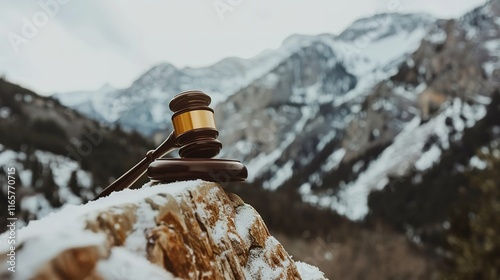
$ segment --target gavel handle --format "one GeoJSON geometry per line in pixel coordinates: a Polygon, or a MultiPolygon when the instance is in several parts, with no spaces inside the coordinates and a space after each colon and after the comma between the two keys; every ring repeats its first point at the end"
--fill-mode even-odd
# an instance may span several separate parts
{"type": "Polygon", "coordinates": [[[117,179],[107,187],[98,195],[92,200],[95,200],[107,196],[113,192],[122,190],[131,186],[145,173],[149,165],[156,159],[172,151],[178,147],[176,143],[174,134],[172,132],[165,141],[159,146],[154,150],[148,151],[145,158],[144,158],[127,172],[117,179]]]}

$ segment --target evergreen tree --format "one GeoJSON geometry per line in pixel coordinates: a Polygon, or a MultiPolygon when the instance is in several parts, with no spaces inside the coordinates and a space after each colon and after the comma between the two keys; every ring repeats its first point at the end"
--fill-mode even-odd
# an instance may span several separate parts
{"type": "Polygon", "coordinates": [[[487,163],[486,168],[482,170],[474,170],[467,174],[469,178],[469,186],[463,189],[461,202],[453,209],[450,221],[450,227],[447,232],[448,253],[449,261],[449,271],[443,275],[445,279],[500,279],[500,159],[500,152],[492,147],[478,156],[487,163]]]}
{"type": "Polygon", "coordinates": [[[68,184],[68,185],[70,189],[76,196],[80,196],[80,188],[77,177],[77,170],[73,170],[70,177],[68,184]]]}
{"type": "Polygon", "coordinates": [[[41,180],[43,176],[43,167],[41,163],[38,160],[36,156],[33,156],[32,160],[31,160],[29,169],[32,171],[31,184],[32,187],[36,188],[41,186],[41,180]]]}
{"type": "Polygon", "coordinates": [[[54,180],[54,178],[52,170],[49,164],[49,166],[45,175],[44,176],[41,191],[52,207],[61,207],[62,205],[58,191],[58,187],[54,180]]]}

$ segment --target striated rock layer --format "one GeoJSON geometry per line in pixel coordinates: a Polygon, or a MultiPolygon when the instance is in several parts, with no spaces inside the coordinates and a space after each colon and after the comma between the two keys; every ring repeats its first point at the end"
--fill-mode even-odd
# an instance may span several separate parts
{"type": "Polygon", "coordinates": [[[258,213],[234,194],[226,193],[218,184],[199,181],[192,181],[161,185],[147,186],[139,190],[126,190],[102,199],[79,206],[67,206],[59,212],[39,221],[34,221],[18,232],[17,244],[17,264],[15,274],[7,270],[7,234],[0,235],[0,279],[177,279],[324,279],[323,274],[316,268],[300,262],[294,262],[279,242],[272,236],[258,213]]]}

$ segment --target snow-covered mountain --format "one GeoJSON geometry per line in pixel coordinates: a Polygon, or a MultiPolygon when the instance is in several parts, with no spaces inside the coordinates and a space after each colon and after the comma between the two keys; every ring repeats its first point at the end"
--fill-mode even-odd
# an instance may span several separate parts
{"type": "MultiPolygon", "coordinates": [[[[338,37],[327,35],[308,37],[295,36],[289,39],[295,41],[302,47],[290,58],[246,88],[239,91],[218,106],[216,110],[218,127],[221,132],[220,140],[230,147],[223,151],[225,155],[243,159],[249,163],[250,179],[258,177],[266,170],[274,174],[275,168],[268,169],[280,158],[295,161],[303,152],[303,157],[299,165],[305,166],[315,157],[314,153],[325,153],[324,148],[330,142],[341,138],[348,125],[361,109],[361,105],[376,84],[388,78],[396,73],[399,65],[417,48],[434,20],[426,15],[411,15],[385,14],[354,22],[352,31],[348,29],[338,37]],[[397,25],[399,21],[413,22],[412,29],[397,25]],[[352,33],[360,34],[360,41],[352,40],[352,33]],[[291,154],[286,152],[291,146],[295,146],[291,154]],[[240,124],[236,128],[233,123],[240,124]],[[374,24],[379,28],[373,29],[374,24]],[[394,44],[399,48],[393,49],[394,44]]],[[[277,188],[286,178],[278,178],[283,172],[279,172],[275,176],[276,183],[269,182],[271,188],[277,188]]],[[[281,162],[285,166],[292,167],[291,163],[281,162]]]]}
{"type": "Polygon", "coordinates": [[[162,63],[154,67],[142,75],[129,88],[116,89],[106,86],[93,92],[80,92],[58,93],[54,95],[63,104],[79,111],[90,118],[109,123],[119,123],[123,127],[136,130],[147,135],[170,128],[170,113],[167,102],[176,94],[187,89],[202,89],[210,94],[214,105],[221,103],[238,91],[254,83],[287,61],[298,55],[303,48],[321,40],[342,55],[347,52],[351,54],[343,64],[353,70],[354,74],[363,75],[375,67],[385,65],[391,60],[397,59],[401,54],[413,51],[434,19],[427,15],[382,14],[355,22],[352,26],[338,36],[326,34],[315,36],[307,36],[295,35],[285,40],[280,48],[273,50],[267,50],[250,59],[228,58],[210,66],[199,68],[188,67],[180,69],[169,63],[162,63]],[[387,51],[392,44],[404,44],[396,51],[387,51]],[[383,55],[379,50],[384,50],[383,55]]]}
{"type": "Polygon", "coordinates": [[[169,100],[176,94],[182,91],[192,89],[202,89],[210,94],[213,105],[220,103],[233,93],[250,84],[256,79],[268,72],[281,62],[286,59],[299,48],[295,41],[285,42],[278,50],[267,50],[251,59],[231,58],[224,59],[213,65],[200,68],[193,68],[187,67],[180,69],[169,63],[158,64],[138,78],[129,88],[121,89],[116,89],[107,85],[93,92],[78,92],[58,93],[53,95],[63,104],[77,110],[88,117],[107,123],[119,123],[122,127],[138,131],[146,135],[150,135],[155,132],[164,130],[171,127],[170,122],[171,113],[168,107],[169,100]]]}
{"type": "MultiPolygon", "coordinates": [[[[217,123],[221,132],[220,139],[225,146],[222,156],[243,159],[248,165],[250,179],[270,189],[284,188],[299,189],[303,199],[318,206],[329,208],[354,220],[362,219],[370,212],[368,198],[373,191],[383,189],[393,180],[422,174],[440,164],[441,155],[450,153],[450,147],[460,145],[466,132],[485,116],[493,93],[500,80],[498,62],[500,30],[498,19],[500,15],[499,1],[492,1],[457,20],[434,20],[422,15],[381,15],[358,21],[338,37],[324,35],[301,40],[301,49],[282,64],[217,106],[217,123]]],[[[487,140],[478,138],[475,145],[485,144],[487,140]]]]}
{"type": "Polygon", "coordinates": [[[425,14],[382,14],[356,21],[338,36],[327,34],[312,36],[295,35],[287,39],[279,49],[266,51],[252,59],[229,58],[209,67],[179,69],[170,64],[160,64],[147,72],[126,89],[105,89],[98,93],[89,93],[86,99],[77,94],[78,103],[68,94],[56,94],[61,102],[101,121],[119,123],[124,126],[148,134],[171,127],[168,101],[174,94],[187,89],[200,88],[213,96],[216,120],[224,148],[220,156],[240,159],[248,166],[250,183],[274,190],[285,188],[299,190],[303,200],[322,207],[330,208],[352,219],[363,219],[369,211],[369,194],[390,184],[392,178],[425,171],[439,165],[441,156],[452,146],[460,142],[466,130],[472,128],[485,116],[499,77],[499,1],[491,1],[456,20],[437,20],[425,14]]]}

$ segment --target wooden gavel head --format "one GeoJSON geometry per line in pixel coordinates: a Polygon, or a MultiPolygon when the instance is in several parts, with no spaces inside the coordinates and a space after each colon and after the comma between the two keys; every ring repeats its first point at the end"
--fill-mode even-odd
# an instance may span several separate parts
{"type": "Polygon", "coordinates": [[[174,130],[175,142],[180,147],[179,154],[181,158],[211,158],[219,154],[222,147],[221,141],[216,140],[219,133],[215,125],[214,111],[209,106],[211,99],[208,95],[201,91],[194,90],[183,92],[175,96],[171,101],[169,105],[170,109],[174,112],[172,119],[174,130]]]}
{"type": "Polygon", "coordinates": [[[128,188],[132,185],[143,175],[146,170],[150,179],[157,182],[169,182],[187,180],[202,179],[221,183],[225,182],[244,181],[248,176],[246,167],[238,161],[225,159],[211,159],[218,154],[222,147],[221,142],[216,139],[219,134],[215,126],[214,111],[209,106],[211,98],[201,91],[194,90],[180,93],[171,100],[169,107],[174,112],[172,119],[174,130],[164,142],[154,150],[148,151],[145,158],[101,192],[95,199],[106,196],[112,192],[128,188]],[[164,159],[160,157],[178,148],[181,159],[164,159]]]}
{"type": "Polygon", "coordinates": [[[148,169],[148,175],[151,180],[158,182],[170,182],[184,180],[200,179],[222,183],[226,182],[243,181],[247,178],[247,168],[240,162],[235,160],[223,159],[211,159],[215,156],[218,155],[222,147],[221,142],[216,139],[219,133],[215,126],[214,111],[209,106],[211,99],[208,95],[201,91],[195,90],[183,92],[175,96],[170,102],[169,107],[174,113],[172,117],[172,121],[174,129],[173,136],[173,140],[179,149],[180,159],[157,159],[151,163],[148,169]]]}

